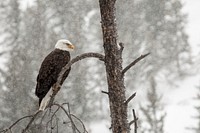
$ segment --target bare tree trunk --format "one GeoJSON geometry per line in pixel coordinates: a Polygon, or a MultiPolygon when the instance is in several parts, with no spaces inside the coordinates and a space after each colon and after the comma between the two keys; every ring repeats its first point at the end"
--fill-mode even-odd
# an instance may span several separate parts
{"type": "Polygon", "coordinates": [[[114,5],[116,0],[99,0],[101,16],[101,20],[103,36],[103,43],[105,54],[105,62],[107,77],[108,87],[108,91],[110,107],[111,117],[112,121],[112,125],[111,125],[113,133],[128,133],[129,129],[127,117],[127,106],[125,103],[126,99],[125,94],[124,77],[122,73],[123,70],[122,65],[122,47],[121,49],[117,42],[117,30],[115,13],[115,9],[114,5]]]}

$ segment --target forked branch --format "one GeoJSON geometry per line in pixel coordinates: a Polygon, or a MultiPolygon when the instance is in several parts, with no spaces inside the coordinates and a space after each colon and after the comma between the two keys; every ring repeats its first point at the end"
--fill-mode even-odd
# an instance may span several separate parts
{"type": "Polygon", "coordinates": [[[137,133],[137,129],[138,127],[137,123],[138,119],[136,116],[135,110],[134,109],[132,110],[133,112],[134,121],[133,119],[129,124],[130,127],[132,124],[134,124],[134,133],[137,133]]]}

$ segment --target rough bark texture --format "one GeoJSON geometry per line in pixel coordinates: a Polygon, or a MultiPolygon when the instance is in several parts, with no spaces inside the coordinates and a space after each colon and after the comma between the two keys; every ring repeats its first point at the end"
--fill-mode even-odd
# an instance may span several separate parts
{"type": "Polygon", "coordinates": [[[99,0],[101,16],[101,20],[103,36],[103,42],[105,54],[105,62],[107,77],[108,87],[108,91],[110,107],[111,117],[112,121],[112,125],[111,125],[113,133],[127,133],[129,132],[127,116],[127,105],[123,103],[125,103],[126,99],[125,95],[125,91],[124,80],[122,72],[122,51],[117,43],[117,30],[115,12],[115,0],[99,0]]]}

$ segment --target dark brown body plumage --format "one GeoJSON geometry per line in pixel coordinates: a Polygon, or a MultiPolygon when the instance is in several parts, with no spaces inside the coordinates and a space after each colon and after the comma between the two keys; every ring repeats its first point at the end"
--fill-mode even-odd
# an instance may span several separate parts
{"type": "MultiPolygon", "coordinates": [[[[52,86],[56,83],[58,76],[63,67],[70,61],[70,54],[68,51],[58,50],[60,49],[56,49],[50,53],[44,60],[41,65],[38,76],[37,77],[37,83],[35,93],[39,99],[39,106],[42,100],[48,92],[52,86]]],[[[71,68],[67,70],[63,77],[62,82],[63,83],[66,78],[67,77],[69,73],[71,68]]]]}

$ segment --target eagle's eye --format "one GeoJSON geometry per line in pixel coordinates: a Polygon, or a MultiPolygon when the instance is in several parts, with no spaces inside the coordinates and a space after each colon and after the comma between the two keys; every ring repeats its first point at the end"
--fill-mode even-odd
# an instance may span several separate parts
{"type": "Polygon", "coordinates": [[[67,47],[71,49],[74,49],[74,46],[72,44],[66,43],[67,47]]]}

